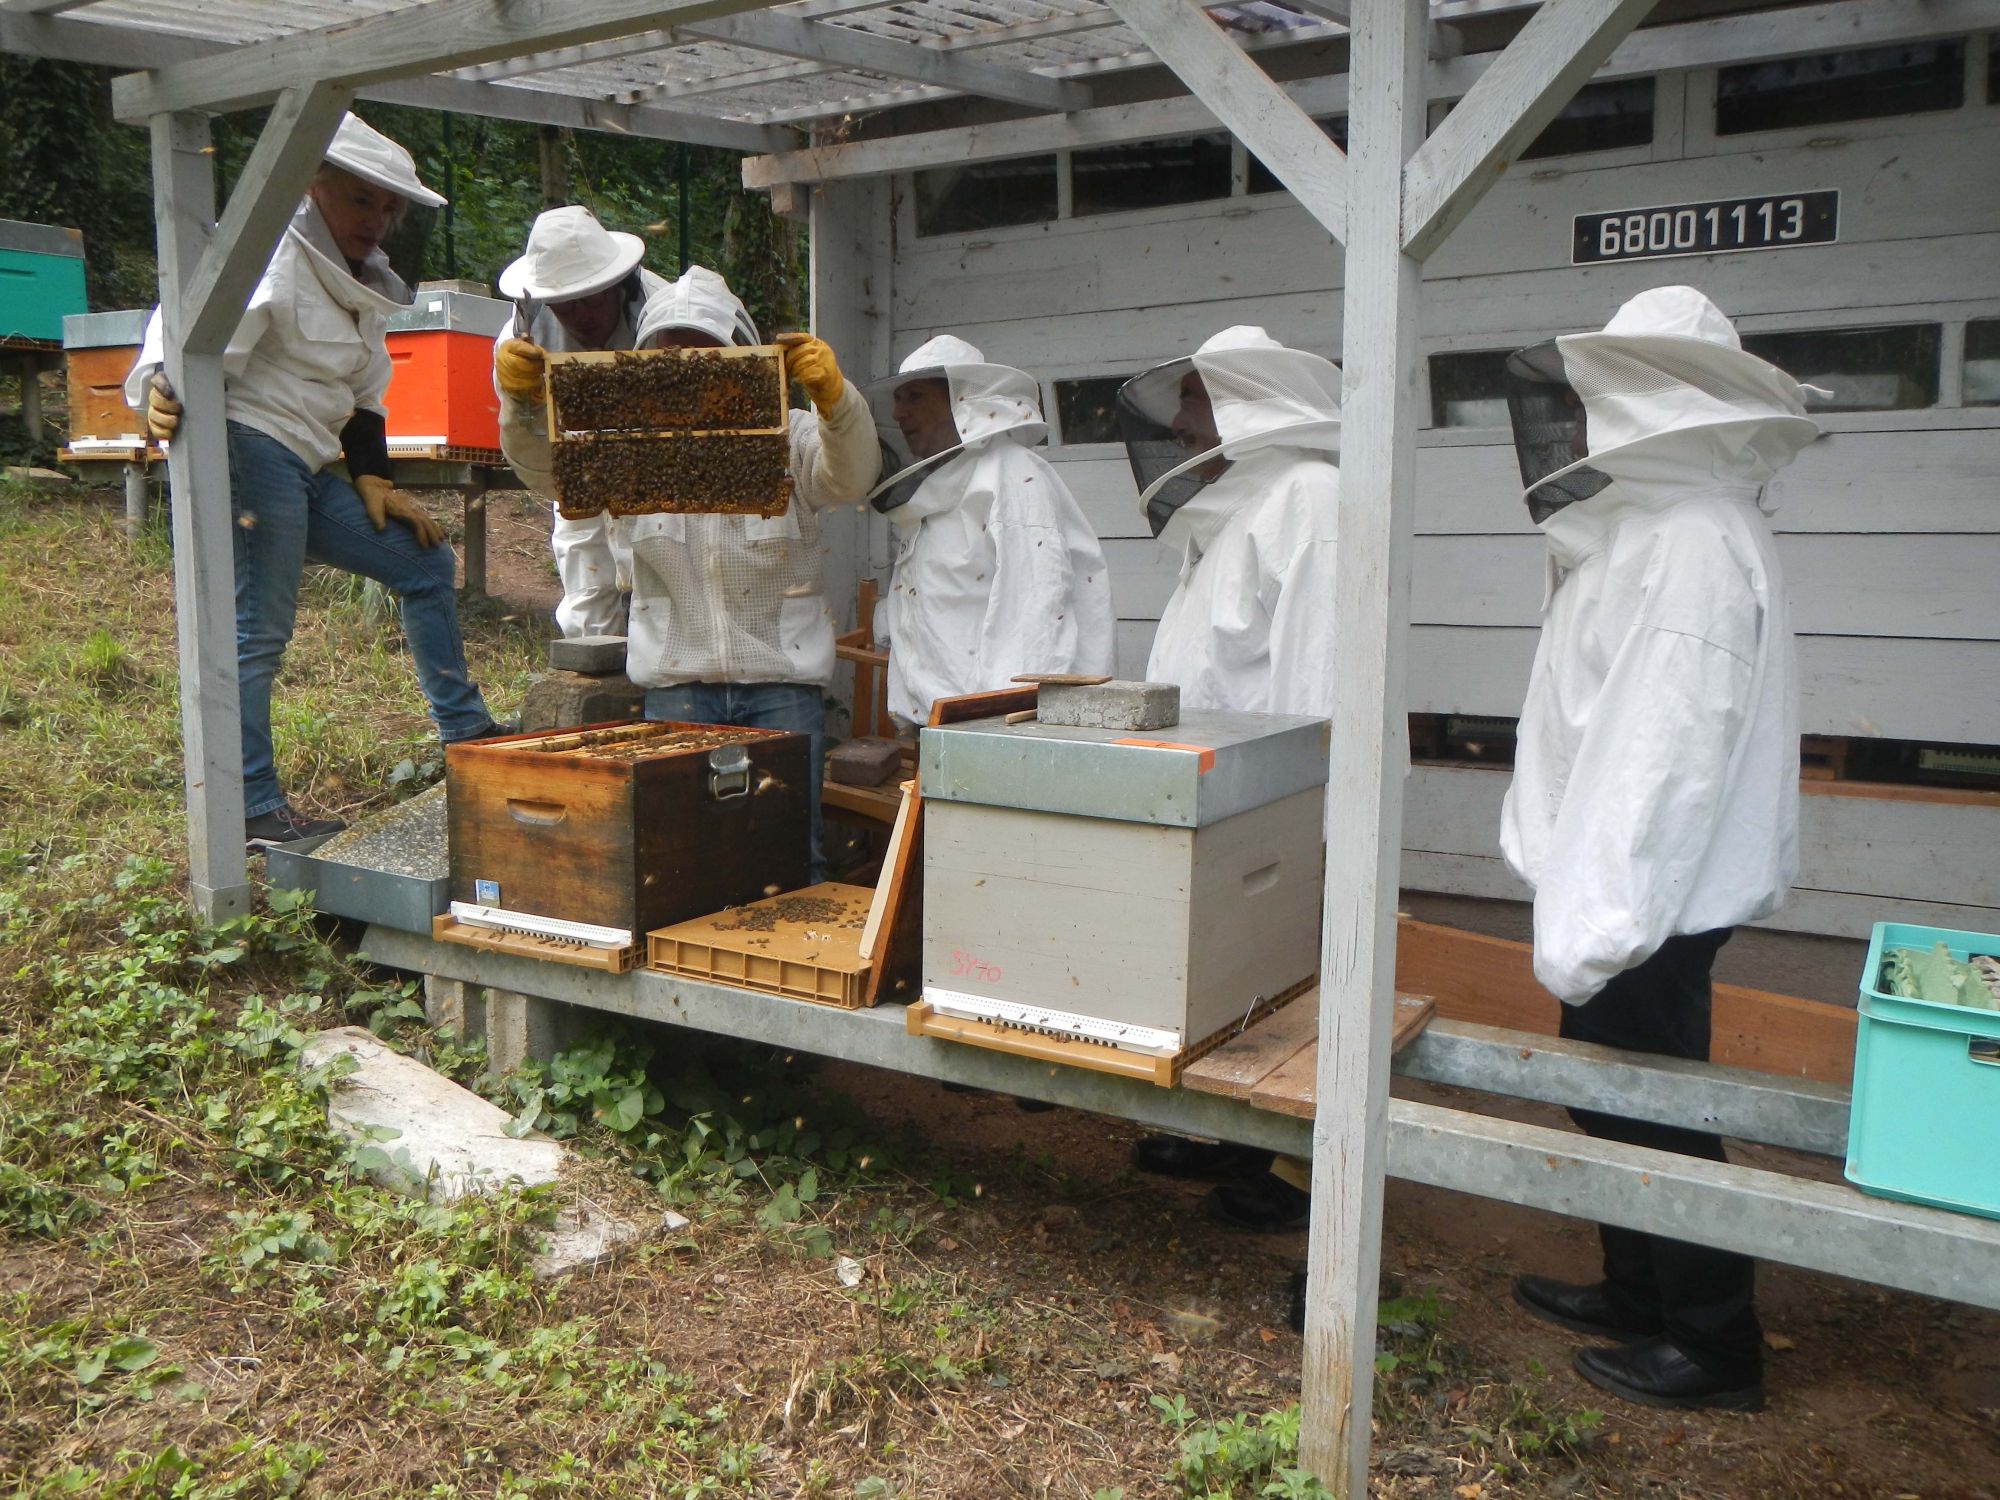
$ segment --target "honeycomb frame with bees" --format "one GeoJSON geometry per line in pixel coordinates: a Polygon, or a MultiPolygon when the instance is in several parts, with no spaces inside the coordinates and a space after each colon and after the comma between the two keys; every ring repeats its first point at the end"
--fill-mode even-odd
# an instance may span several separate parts
{"type": "Polygon", "coordinates": [[[548,355],[547,410],[558,510],[566,517],[681,513],[783,515],[791,499],[789,416],[784,351],[776,346],[745,347],[558,353],[548,355]]]}

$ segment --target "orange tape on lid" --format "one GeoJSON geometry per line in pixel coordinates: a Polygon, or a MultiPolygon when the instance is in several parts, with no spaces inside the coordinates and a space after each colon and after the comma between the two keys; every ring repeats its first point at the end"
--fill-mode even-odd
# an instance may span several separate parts
{"type": "Polygon", "coordinates": [[[1198,774],[1204,774],[1213,768],[1215,756],[1214,748],[1147,738],[1128,737],[1112,740],[1113,744],[1153,749],[1168,750],[1194,754],[1199,757],[1198,774]]]}

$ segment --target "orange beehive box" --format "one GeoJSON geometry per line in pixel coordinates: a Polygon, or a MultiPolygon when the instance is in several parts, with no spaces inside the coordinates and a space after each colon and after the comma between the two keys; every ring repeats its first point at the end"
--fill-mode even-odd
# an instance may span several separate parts
{"type": "Polygon", "coordinates": [[[67,376],[70,448],[80,451],[109,447],[123,450],[146,445],[141,414],[125,404],[124,383],[142,343],[148,312],[139,309],[89,314],[70,314],[63,318],[63,338],[67,376]]]}
{"type": "Polygon", "coordinates": [[[506,301],[459,292],[420,289],[411,308],[391,318],[387,342],[393,370],[386,398],[388,441],[393,455],[445,456],[432,450],[452,449],[497,452],[499,445],[499,402],[493,386],[492,355],[494,341],[514,309],[506,301]]]}

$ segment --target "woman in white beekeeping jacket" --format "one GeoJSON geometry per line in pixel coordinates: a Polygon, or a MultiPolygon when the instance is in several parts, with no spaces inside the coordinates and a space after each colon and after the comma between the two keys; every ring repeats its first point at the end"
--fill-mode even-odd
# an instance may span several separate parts
{"type": "MultiPolygon", "coordinates": [[[[1728,318],[1695,289],[1670,285],[1639,294],[1598,333],[1567,336],[1509,359],[1510,400],[1528,507],[1547,540],[1550,587],[1503,813],[1501,848],[1510,866],[1534,891],[1534,964],[1539,981],[1562,1000],[1562,1036],[1704,1061],[1710,1050],[1710,967],[1734,926],[1774,913],[1786,898],[1797,867],[1798,688],[1788,607],[1776,550],[1759,502],[1766,482],[1818,434],[1795,380],[1744,350],[1728,318]]],[[[1755,1409],[1763,1404],[1761,1346],[1749,1257],[1605,1225],[1602,1281],[1585,1285],[1521,1276],[1515,1299],[1536,1316],[1625,1346],[1580,1351],[1575,1368],[1596,1385],[1642,1404],[1755,1409]]],[[[1719,1136],[1573,1110],[1589,1134],[1721,1161],[1719,1136]]]]}
{"type": "Polygon", "coordinates": [[[1109,673],[1113,655],[1113,622],[1108,580],[1099,541],[1055,468],[1030,447],[1045,434],[1036,380],[1022,371],[986,362],[980,350],[951,335],[939,335],[904,359],[898,373],[867,388],[878,432],[897,469],[869,497],[896,529],[897,551],[888,593],[877,613],[877,636],[888,643],[887,707],[902,723],[924,724],[933,700],[1005,687],[1016,674],[1109,673]]]}
{"type": "Polygon", "coordinates": [[[1238,325],[1214,335],[1189,358],[1169,362],[1130,380],[1120,391],[1119,410],[1144,512],[1155,537],[1182,556],[1180,577],[1159,623],[1147,669],[1147,679],[1178,684],[1184,708],[1327,716],[1331,706],[1334,513],[1338,496],[1339,370],[1325,358],[1281,345],[1260,328],[1238,325]]]}
{"type": "MultiPolygon", "coordinates": [[[[409,291],[390,266],[380,244],[412,202],[434,207],[445,200],[422,184],[408,152],[351,114],[344,118],[228,343],[223,362],[232,505],[246,839],[253,848],[338,830],[338,820],[309,818],[291,809],[278,783],[271,734],[271,688],[293,630],[303,565],[309,558],[381,582],[399,598],[403,629],[433,721],[447,744],[497,732],[467,668],[455,606],[454,557],[437,522],[393,488],[383,403],[390,377],[386,320],[410,301],[409,291]],[[344,455],[347,476],[330,467],[344,455]]],[[[129,405],[146,405],[150,432],[170,439],[182,410],[163,373],[162,321],[155,310],[125,392],[129,405]]]]}
{"type": "MultiPolygon", "coordinates": [[[[1191,356],[1150,369],[1120,388],[1118,410],[1144,513],[1155,536],[1182,556],[1180,578],[1161,618],[1147,668],[1147,679],[1178,684],[1183,708],[1325,717],[1330,715],[1333,665],[1334,524],[1338,499],[1339,369],[1323,357],[1284,347],[1258,327],[1237,326],[1213,335],[1191,356]]],[[[1207,1201],[1210,1213],[1238,1226],[1274,1230],[1302,1227],[1309,1209],[1305,1163],[1230,1143],[1216,1145],[1165,1135],[1143,1137],[1132,1150],[1135,1166],[1165,1175],[1222,1179],[1207,1201]]]]}
{"type": "MultiPolygon", "coordinates": [[[[866,400],[845,381],[830,346],[806,333],[780,334],[789,373],[803,387],[815,410],[790,413],[791,501],[782,516],[659,513],[616,519],[572,548],[577,565],[610,575],[613,530],[630,545],[632,585],[626,673],[643,688],[648,719],[769,728],[810,734],[815,773],[810,779],[813,878],[823,879],[819,768],[824,729],[824,696],[835,666],[832,619],[823,594],[819,510],[861,500],[879,477],[881,454],[866,400]]],[[[637,347],[718,347],[759,343],[756,325],[721,275],[695,265],[646,299],[636,334],[637,347]]],[[[555,494],[548,439],[523,436],[515,465],[530,486],[555,494]]]]}
{"type": "MultiPolygon", "coordinates": [[[[498,289],[517,305],[495,344],[494,381],[500,400],[501,449],[528,483],[517,454],[546,463],[546,409],[543,401],[546,352],[621,351],[634,349],[644,300],[667,285],[665,279],[640,265],[645,245],[638,235],[605,229],[586,207],[571,205],[542,212],[532,226],[524,254],[500,272],[498,289]]],[[[630,581],[629,550],[614,530],[609,515],[570,519],[556,512],[550,541],[563,594],[555,615],[564,637],[623,634],[630,581]],[[608,546],[614,565],[608,573],[590,559],[601,555],[599,541],[608,546]]]]}

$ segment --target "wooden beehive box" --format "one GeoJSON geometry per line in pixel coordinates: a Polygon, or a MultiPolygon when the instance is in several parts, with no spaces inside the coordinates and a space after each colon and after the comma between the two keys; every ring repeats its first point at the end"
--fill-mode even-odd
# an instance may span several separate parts
{"type": "Polygon", "coordinates": [[[147,445],[143,414],[125,404],[124,384],[141,346],[148,317],[145,308],[90,314],[69,314],[61,320],[67,374],[69,447],[85,452],[93,448],[144,449],[147,445]]]}
{"type": "Polygon", "coordinates": [[[781,515],[791,497],[789,420],[783,350],[775,346],[556,353],[548,357],[548,418],[558,505],[565,516],[654,514],[664,512],[781,515]]]}
{"type": "Polygon", "coordinates": [[[738,727],[642,722],[506,737],[446,747],[451,900],[625,931],[636,944],[647,930],[803,886],[809,857],[809,736],[738,727]]]}

